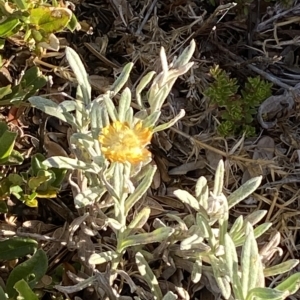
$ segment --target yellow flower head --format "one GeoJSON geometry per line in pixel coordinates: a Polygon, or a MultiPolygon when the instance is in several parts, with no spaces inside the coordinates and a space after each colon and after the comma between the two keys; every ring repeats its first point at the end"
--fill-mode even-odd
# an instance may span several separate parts
{"type": "Polygon", "coordinates": [[[130,162],[131,164],[135,164],[146,160],[152,155],[145,147],[150,143],[152,136],[152,132],[150,128],[144,128],[142,122],[136,123],[132,129],[127,122],[116,121],[102,129],[102,133],[99,137],[99,141],[101,145],[101,150],[104,155],[109,161],[114,162],[130,162]]]}

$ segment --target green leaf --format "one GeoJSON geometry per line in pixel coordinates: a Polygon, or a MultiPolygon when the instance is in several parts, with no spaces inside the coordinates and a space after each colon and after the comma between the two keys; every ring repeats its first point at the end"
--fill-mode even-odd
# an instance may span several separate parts
{"type": "Polygon", "coordinates": [[[247,197],[255,191],[259,186],[261,182],[262,178],[262,176],[258,176],[260,177],[256,177],[249,180],[240,187],[235,191],[227,198],[228,202],[228,205],[229,209],[231,208],[247,197]]]}
{"type": "Polygon", "coordinates": [[[24,158],[21,153],[17,152],[19,151],[12,150],[9,157],[8,158],[5,163],[5,165],[19,165],[23,163],[24,159],[24,158]]]}
{"type": "Polygon", "coordinates": [[[279,291],[286,292],[287,294],[287,296],[295,293],[299,290],[300,286],[300,274],[299,272],[292,275],[278,285],[275,289],[279,291]]]}
{"type": "Polygon", "coordinates": [[[155,300],[161,300],[163,297],[158,281],[155,275],[152,271],[149,265],[143,256],[140,252],[138,252],[135,257],[137,266],[139,271],[142,276],[142,278],[146,281],[152,292],[155,300]]]}
{"type": "Polygon", "coordinates": [[[20,10],[26,10],[28,8],[28,4],[27,1],[23,0],[13,0],[13,2],[17,5],[20,10]]]}
{"type": "Polygon", "coordinates": [[[35,293],[32,290],[26,281],[22,279],[23,280],[18,281],[14,286],[14,287],[18,293],[19,294],[18,299],[27,300],[37,300],[39,299],[35,293]]]}
{"type": "Polygon", "coordinates": [[[72,16],[72,12],[69,8],[54,7],[40,6],[30,10],[30,15],[29,19],[30,23],[36,26],[40,32],[45,34],[56,33],[63,30],[66,27],[72,16]]]}
{"type": "Polygon", "coordinates": [[[278,291],[274,289],[263,287],[256,287],[258,288],[253,288],[248,294],[246,300],[278,300],[285,299],[285,295],[284,292],[278,291]]]}
{"type": "Polygon", "coordinates": [[[6,131],[0,138],[0,164],[5,163],[6,159],[7,160],[13,149],[15,140],[17,136],[17,133],[6,131]]]}
{"type": "Polygon", "coordinates": [[[80,29],[81,26],[80,26],[76,17],[73,12],[72,15],[72,16],[68,24],[68,29],[73,32],[76,29],[80,29]]]}
{"type": "MultiPolygon", "coordinates": [[[[254,233],[255,239],[256,239],[266,232],[272,225],[272,223],[268,222],[266,223],[264,223],[258,226],[254,229],[254,233]]],[[[234,236],[232,236],[232,238],[237,248],[238,247],[243,245],[245,240],[245,235],[244,237],[243,233],[239,233],[234,236]]],[[[244,221],[246,222],[248,221],[244,221]]],[[[248,223],[244,223],[246,224],[248,223]]]]}
{"type": "MultiPolygon", "coordinates": [[[[37,91],[46,85],[47,81],[47,77],[43,75],[39,68],[35,66],[27,70],[22,78],[21,83],[22,88],[26,90],[28,89],[30,91],[26,92],[26,95],[24,99],[26,99],[31,96],[37,91]]],[[[14,88],[13,91],[14,93],[14,88]]]]}
{"type": "Polygon", "coordinates": [[[0,22],[0,37],[5,38],[10,36],[14,34],[14,29],[20,24],[20,20],[14,17],[10,17],[10,18],[5,19],[5,17],[3,22],[0,22]]]}
{"type": "Polygon", "coordinates": [[[31,169],[32,167],[31,175],[33,176],[37,176],[39,170],[44,170],[48,169],[41,163],[46,159],[41,153],[37,153],[31,157],[31,169]]]}
{"type": "Polygon", "coordinates": [[[2,287],[0,285],[0,299],[7,300],[8,299],[2,287]]]}
{"type": "Polygon", "coordinates": [[[156,242],[160,242],[166,239],[173,234],[175,230],[173,228],[167,227],[163,227],[155,230],[153,232],[134,235],[129,236],[122,241],[120,248],[120,252],[121,252],[126,248],[133,246],[148,244],[156,242]]]}
{"type": "MultiPolygon", "coordinates": [[[[12,93],[11,85],[8,85],[4,87],[0,87],[0,99],[1,99],[8,95],[12,93]]],[[[1,100],[0,103],[1,105],[1,100]]]]}
{"type": "Polygon", "coordinates": [[[289,260],[284,262],[277,265],[272,266],[264,269],[264,275],[265,277],[269,277],[278,275],[283,274],[290,271],[294,268],[299,264],[299,260],[295,259],[291,259],[289,260]]]}
{"type": "Polygon", "coordinates": [[[47,257],[45,253],[42,249],[38,249],[35,253],[31,258],[15,267],[11,272],[7,280],[6,286],[9,297],[15,298],[17,294],[13,286],[20,280],[24,279],[32,289],[38,282],[46,273],[48,265],[48,261],[47,257]]]}
{"type": "Polygon", "coordinates": [[[96,265],[108,262],[114,260],[112,259],[117,259],[119,256],[119,254],[114,251],[105,251],[107,252],[96,253],[92,254],[89,259],[89,263],[91,264],[95,264],[96,265]]]}
{"type": "Polygon", "coordinates": [[[13,237],[3,241],[0,241],[0,259],[3,260],[11,260],[23,257],[36,251],[38,244],[35,240],[27,238],[17,237],[13,237]]]}
{"type": "Polygon", "coordinates": [[[3,213],[4,214],[8,212],[8,208],[6,202],[5,202],[1,200],[0,201],[0,213],[3,213]]]}

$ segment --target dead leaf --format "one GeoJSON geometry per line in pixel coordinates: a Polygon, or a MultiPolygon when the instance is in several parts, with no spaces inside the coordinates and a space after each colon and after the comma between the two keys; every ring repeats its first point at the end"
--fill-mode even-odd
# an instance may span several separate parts
{"type": "Polygon", "coordinates": [[[176,167],[174,168],[169,171],[169,175],[184,175],[191,171],[192,171],[205,168],[206,167],[206,163],[205,160],[200,158],[198,161],[184,164],[180,165],[182,166],[176,167]]]}

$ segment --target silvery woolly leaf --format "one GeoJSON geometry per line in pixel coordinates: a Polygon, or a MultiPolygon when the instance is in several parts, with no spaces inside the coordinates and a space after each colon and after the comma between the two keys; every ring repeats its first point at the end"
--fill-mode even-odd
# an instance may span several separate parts
{"type": "Polygon", "coordinates": [[[261,182],[262,178],[262,176],[258,176],[260,177],[256,177],[249,180],[240,187],[235,191],[227,198],[228,202],[228,205],[229,209],[231,208],[247,197],[255,191],[259,186],[261,182]]]}
{"type": "Polygon", "coordinates": [[[152,71],[148,73],[141,79],[141,80],[137,87],[136,88],[136,99],[137,103],[140,107],[142,110],[144,107],[144,106],[142,102],[141,95],[140,95],[141,93],[148,84],[152,79],[156,72],[152,71]]]}
{"type": "MultiPolygon", "coordinates": [[[[266,223],[264,223],[258,226],[254,229],[254,233],[255,239],[256,239],[266,232],[272,225],[272,223],[268,222],[266,223]]],[[[244,244],[245,240],[245,234],[244,236],[241,232],[241,235],[236,235],[238,236],[237,239],[234,237],[232,237],[233,240],[236,246],[237,247],[242,246],[244,244]]]]}
{"type": "Polygon", "coordinates": [[[257,224],[259,222],[264,218],[268,211],[266,210],[259,210],[255,211],[245,217],[245,221],[243,222],[248,222],[253,226],[257,224]]]}
{"type": "Polygon", "coordinates": [[[230,237],[234,240],[236,240],[240,237],[244,235],[243,228],[244,222],[243,217],[241,214],[235,221],[231,228],[229,232],[230,237]]]}
{"type": "Polygon", "coordinates": [[[143,126],[146,127],[154,127],[157,122],[158,121],[161,114],[161,111],[158,111],[154,112],[150,115],[144,118],[143,119],[143,126]]]}
{"type": "Polygon", "coordinates": [[[78,94],[81,94],[83,102],[87,105],[90,104],[91,100],[91,86],[89,82],[88,76],[85,69],[83,64],[78,54],[72,48],[68,47],[66,47],[66,57],[70,66],[72,69],[76,77],[78,84],[78,94]]]}
{"type": "Polygon", "coordinates": [[[263,287],[259,284],[265,285],[263,282],[259,283],[260,274],[264,271],[261,262],[257,244],[254,234],[252,226],[247,222],[246,231],[246,237],[245,242],[242,249],[241,260],[242,277],[241,280],[242,289],[244,297],[246,297],[250,291],[254,288],[259,287],[263,287]]]}
{"type": "Polygon", "coordinates": [[[195,40],[191,40],[190,45],[186,48],[184,50],[180,56],[177,59],[174,63],[174,66],[172,67],[176,68],[179,67],[188,63],[192,57],[193,54],[195,50],[195,46],[196,46],[195,40]]]}
{"type": "Polygon", "coordinates": [[[226,250],[224,255],[224,259],[227,271],[229,276],[232,283],[232,287],[234,294],[235,298],[238,299],[244,300],[245,299],[243,295],[240,279],[239,272],[238,258],[235,245],[234,244],[229,234],[227,233],[224,240],[224,245],[226,250]]]}
{"type": "Polygon", "coordinates": [[[157,132],[162,131],[173,126],[175,123],[183,117],[185,116],[185,111],[182,109],[181,109],[178,115],[173,118],[173,119],[168,122],[158,126],[154,128],[153,132],[157,132]]]}
{"type": "Polygon", "coordinates": [[[94,264],[96,265],[111,261],[114,259],[118,258],[119,255],[114,251],[107,251],[105,252],[99,253],[95,253],[90,256],[89,260],[89,264],[94,264]]]}
{"type": "Polygon", "coordinates": [[[58,105],[58,111],[62,113],[66,112],[70,112],[75,110],[77,109],[76,102],[72,100],[66,100],[64,101],[59,104],[58,105]]]}
{"type": "Polygon", "coordinates": [[[91,121],[91,129],[93,136],[94,139],[97,139],[100,133],[102,128],[106,127],[110,122],[109,117],[107,112],[107,108],[104,101],[102,101],[94,100],[91,105],[90,117],[91,121]]]}
{"type": "Polygon", "coordinates": [[[162,300],[174,300],[178,299],[178,296],[171,291],[168,291],[166,295],[164,296],[162,300]]]}
{"type": "Polygon", "coordinates": [[[174,229],[169,227],[165,227],[163,228],[159,228],[155,230],[152,232],[133,235],[129,236],[122,241],[120,249],[121,252],[125,249],[129,247],[134,246],[148,244],[156,242],[161,242],[165,240],[174,233],[174,229]]]}
{"type": "Polygon", "coordinates": [[[133,219],[127,227],[129,231],[128,234],[129,235],[131,231],[139,229],[143,227],[146,223],[150,215],[151,211],[151,210],[149,207],[145,207],[135,215],[133,219]]]}
{"type": "Polygon", "coordinates": [[[265,277],[269,277],[283,274],[290,271],[296,267],[299,263],[299,260],[297,259],[291,259],[289,260],[284,262],[277,265],[272,266],[264,269],[264,275],[265,277]]]}
{"type": "Polygon", "coordinates": [[[220,160],[216,170],[214,184],[213,194],[216,196],[220,196],[221,195],[223,190],[224,174],[225,170],[224,169],[224,164],[223,160],[220,160]]]}
{"type": "Polygon", "coordinates": [[[113,91],[113,96],[117,94],[120,91],[127,81],[129,77],[129,76],[134,64],[133,63],[129,63],[125,65],[121,73],[117,79],[114,83],[111,88],[112,93],[113,91]]]}
{"type": "Polygon", "coordinates": [[[33,96],[35,97],[30,97],[28,100],[31,104],[34,107],[38,109],[51,116],[53,116],[71,125],[75,128],[77,128],[77,124],[75,119],[73,115],[66,111],[67,112],[62,112],[58,105],[54,102],[48,99],[38,96],[33,96]]]}
{"type": "Polygon", "coordinates": [[[200,209],[199,203],[198,203],[197,199],[188,192],[184,190],[177,190],[172,193],[176,196],[176,197],[184,203],[189,205],[194,209],[197,211],[200,209]]]}
{"type": "Polygon", "coordinates": [[[210,260],[213,271],[214,277],[223,296],[226,300],[229,299],[230,299],[231,293],[231,288],[228,276],[223,276],[223,274],[221,274],[221,270],[225,269],[224,268],[224,266],[221,260],[212,255],[210,255],[210,260]]]}
{"type": "Polygon", "coordinates": [[[209,190],[207,185],[207,181],[205,177],[201,176],[197,181],[195,189],[195,195],[197,200],[202,207],[206,210],[208,209],[208,204],[209,190]]]}
{"type": "Polygon", "coordinates": [[[193,283],[197,283],[200,282],[202,275],[202,261],[201,259],[197,259],[193,265],[193,267],[191,275],[191,279],[193,283]]]}
{"type": "Polygon", "coordinates": [[[106,191],[106,190],[107,189],[96,186],[96,187],[89,188],[80,193],[78,193],[74,199],[75,207],[77,209],[82,208],[88,205],[91,205],[98,201],[99,201],[106,191]]]}
{"type": "Polygon", "coordinates": [[[286,298],[285,295],[286,297],[285,293],[277,290],[265,287],[256,287],[258,288],[254,288],[250,291],[249,292],[246,298],[246,300],[271,300],[269,299],[276,300],[281,300],[286,298]]]}
{"type": "Polygon", "coordinates": [[[150,166],[147,171],[144,177],[132,194],[126,199],[125,206],[125,216],[127,216],[130,210],[135,204],[135,203],[141,199],[141,198],[146,192],[151,185],[153,180],[154,175],[156,171],[157,166],[150,166]]]}
{"type": "Polygon", "coordinates": [[[139,271],[142,276],[142,278],[146,281],[152,292],[155,300],[161,300],[163,297],[159,284],[155,275],[152,271],[146,260],[140,252],[139,251],[136,255],[136,263],[139,271]]]}
{"type": "Polygon", "coordinates": [[[129,88],[127,86],[122,93],[119,101],[118,112],[118,118],[120,122],[124,122],[125,120],[127,110],[130,108],[131,98],[131,92],[129,88]]]}
{"type": "Polygon", "coordinates": [[[182,240],[180,244],[180,250],[188,250],[193,249],[201,251],[205,251],[207,252],[211,249],[208,245],[203,242],[204,240],[203,233],[201,229],[201,228],[196,225],[192,225],[188,230],[185,236],[188,236],[182,240]]]}
{"type": "Polygon", "coordinates": [[[101,171],[100,167],[94,164],[87,164],[79,160],[66,157],[58,156],[53,156],[43,161],[43,165],[50,167],[62,169],[76,170],[77,169],[97,174],[101,171]]]}
{"type": "Polygon", "coordinates": [[[108,114],[112,121],[114,122],[118,120],[118,113],[116,108],[112,100],[107,93],[103,97],[106,105],[107,111],[108,114]]]}

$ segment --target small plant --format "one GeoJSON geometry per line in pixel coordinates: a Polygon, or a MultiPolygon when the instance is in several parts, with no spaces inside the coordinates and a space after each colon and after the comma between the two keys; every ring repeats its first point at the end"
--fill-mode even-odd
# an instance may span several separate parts
{"type": "Polygon", "coordinates": [[[66,172],[64,169],[50,168],[41,163],[46,159],[43,155],[38,153],[32,156],[31,161],[31,166],[27,172],[21,172],[20,174],[12,173],[0,181],[0,201],[5,199],[11,195],[13,195],[28,206],[33,207],[37,207],[38,203],[36,198],[55,198],[60,188],[66,172]]]}
{"type": "Polygon", "coordinates": [[[59,48],[59,41],[54,34],[68,28],[73,31],[78,26],[76,18],[72,11],[64,5],[61,0],[58,5],[57,1],[51,1],[52,5],[43,0],[34,1],[28,0],[15,0],[13,1],[1,1],[0,4],[1,19],[0,24],[0,43],[3,48],[6,38],[17,40],[21,43],[25,43],[31,49],[37,49],[39,52],[43,47],[57,51],[59,48]]]}
{"type": "Polygon", "coordinates": [[[9,85],[0,88],[0,105],[4,106],[7,105],[18,105],[29,98],[29,97],[33,95],[43,87],[47,84],[47,77],[42,74],[38,67],[34,66],[26,71],[18,83],[14,86],[9,85]]]}
{"type": "Polygon", "coordinates": [[[218,127],[218,131],[222,136],[235,135],[239,135],[245,132],[247,137],[255,135],[255,129],[252,125],[253,117],[257,111],[257,107],[267,98],[271,95],[271,90],[272,84],[260,79],[260,77],[248,78],[243,89],[239,92],[239,87],[236,79],[228,76],[225,71],[216,66],[217,67],[212,68],[210,72],[215,81],[208,87],[204,93],[210,100],[212,104],[217,106],[220,110],[220,124],[218,127]]]}
{"type": "Polygon", "coordinates": [[[13,299],[35,300],[39,299],[33,289],[46,273],[48,266],[48,260],[45,252],[41,249],[37,249],[38,243],[34,240],[27,238],[14,237],[6,240],[0,241],[0,260],[9,261],[21,258],[27,255],[31,255],[31,257],[13,268],[8,277],[5,288],[0,287],[0,299],[6,300],[13,299]]]}
{"type": "Polygon", "coordinates": [[[267,266],[268,262],[277,251],[280,240],[280,233],[276,234],[274,239],[259,251],[256,240],[261,236],[271,227],[272,223],[262,223],[254,229],[255,225],[263,219],[268,211],[255,211],[244,219],[241,214],[230,227],[229,220],[229,210],[252,193],[260,185],[261,177],[252,178],[234,192],[227,199],[223,193],[224,164],[221,160],[216,171],[213,191],[209,192],[206,179],[202,177],[197,181],[194,196],[184,190],[178,190],[174,193],[182,202],[187,204],[195,210],[196,214],[189,215],[180,221],[180,228],[186,228],[175,235],[180,243],[179,247],[172,246],[174,255],[186,260],[193,262],[193,268],[191,274],[192,281],[196,283],[200,281],[203,274],[213,274],[215,280],[224,299],[252,300],[257,299],[285,299],[297,291],[300,286],[300,273],[293,274],[273,288],[266,287],[265,277],[280,275],[290,271],[299,264],[299,260],[293,259],[274,266],[267,266]],[[242,251],[236,251],[242,246],[242,251]]]}
{"type": "MultiPolygon", "coordinates": [[[[129,223],[128,218],[133,207],[143,196],[150,186],[157,167],[151,163],[151,154],[147,148],[154,133],[165,129],[173,125],[179,119],[185,115],[183,110],[173,119],[164,124],[156,125],[161,114],[161,108],[174,83],[179,76],[187,72],[194,64],[189,62],[196,46],[193,40],[189,46],[169,67],[164,49],[161,50],[162,72],[154,77],[155,72],[151,72],[144,76],[137,86],[135,96],[137,105],[140,109],[135,112],[131,106],[132,98],[132,93],[129,88],[124,88],[116,106],[113,98],[119,93],[128,79],[133,63],[127,64],[109,92],[91,101],[91,89],[86,72],[82,63],[74,50],[67,48],[66,55],[70,65],[77,77],[78,84],[77,99],[73,101],[65,101],[58,105],[52,101],[38,96],[29,98],[31,104],[50,115],[54,115],[72,126],[74,134],[70,138],[72,150],[75,158],[57,157],[52,157],[42,162],[45,166],[53,168],[65,168],[73,171],[77,182],[70,182],[76,187],[74,196],[76,208],[80,209],[100,203],[105,195],[110,197],[105,206],[114,209],[104,218],[116,237],[115,245],[109,250],[93,254],[88,263],[93,264],[111,263],[112,276],[110,282],[114,281],[116,273],[127,249],[140,245],[163,241],[175,232],[171,227],[160,228],[148,233],[138,233],[150,216],[150,209],[146,207],[136,214],[129,223]],[[147,94],[147,107],[143,103],[141,94],[151,81],[147,94]],[[70,113],[75,110],[75,114],[70,113]]],[[[96,274],[83,281],[81,286],[95,282],[96,274]]],[[[60,291],[65,288],[57,286],[60,291]]],[[[104,213],[99,210],[100,215],[104,213]]]]}
{"type": "MultiPolygon", "coordinates": [[[[23,158],[21,154],[17,151],[13,149],[14,147],[17,136],[17,133],[13,132],[9,130],[7,124],[4,122],[0,122],[0,164],[1,166],[6,165],[18,165],[22,163],[23,162],[23,158]]],[[[1,179],[1,174],[0,177],[1,179]]]]}
{"type": "MultiPolygon", "coordinates": [[[[173,223],[177,222],[180,226],[169,226],[158,219],[154,230],[145,232],[143,228],[152,212],[148,206],[131,214],[136,203],[143,198],[151,184],[156,170],[156,166],[150,163],[151,155],[147,148],[153,134],[171,126],[184,115],[184,111],[166,124],[156,125],[161,113],[161,108],[176,79],[190,69],[192,65],[189,61],[194,51],[195,45],[193,40],[189,46],[169,67],[164,50],[161,50],[162,72],[155,77],[153,71],[144,76],[137,86],[135,97],[139,109],[135,114],[131,104],[132,94],[128,88],[123,89],[115,105],[114,98],[121,90],[129,76],[132,64],[126,65],[110,91],[91,101],[91,89],[86,72],[76,52],[69,48],[65,51],[70,65],[77,77],[78,87],[76,100],[63,102],[59,104],[39,96],[28,99],[33,106],[70,124],[74,132],[70,139],[72,152],[75,158],[63,157],[50,157],[42,163],[45,167],[70,169],[76,182],[71,179],[76,206],[80,212],[85,212],[84,219],[89,220],[88,211],[97,211],[103,223],[103,228],[109,227],[112,233],[111,244],[105,249],[98,243],[94,244],[95,252],[88,260],[89,266],[105,264],[107,272],[102,273],[93,267],[93,274],[83,278],[77,285],[70,287],[54,286],[63,293],[76,292],[90,285],[94,285],[101,289],[105,286],[105,293],[110,299],[117,299],[120,295],[114,285],[115,279],[120,275],[134,289],[134,283],[125,270],[124,254],[130,249],[130,256],[134,255],[137,269],[149,286],[154,299],[160,300],[177,299],[176,295],[170,291],[164,295],[155,276],[148,263],[151,253],[147,252],[145,245],[158,242],[164,246],[174,262],[180,259],[192,266],[191,277],[194,282],[199,282],[203,274],[209,273],[215,280],[223,297],[231,300],[274,299],[284,299],[299,289],[300,273],[296,273],[272,289],[265,286],[265,277],[285,273],[298,264],[298,260],[292,260],[274,267],[267,267],[268,260],[274,253],[279,241],[269,247],[269,251],[259,253],[256,240],[271,227],[271,223],[265,223],[253,228],[266,215],[265,211],[254,212],[244,219],[241,215],[230,227],[229,220],[229,209],[251,194],[260,185],[261,177],[251,179],[226,199],[223,192],[224,163],[220,162],[216,175],[213,193],[209,193],[206,179],[202,177],[197,181],[195,196],[183,190],[176,190],[175,195],[197,212],[182,219],[174,214],[166,215],[173,223]],[[142,101],[141,93],[154,77],[146,95],[147,107],[142,101]],[[241,256],[235,249],[243,246],[241,256]]],[[[238,90],[234,80],[222,76],[223,84],[229,88],[223,90],[228,97],[234,96],[238,90]]],[[[215,98],[222,100],[222,91],[215,98]]],[[[75,242],[71,247],[77,247],[75,242]]],[[[95,220],[93,215],[91,223],[95,220]]]]}

